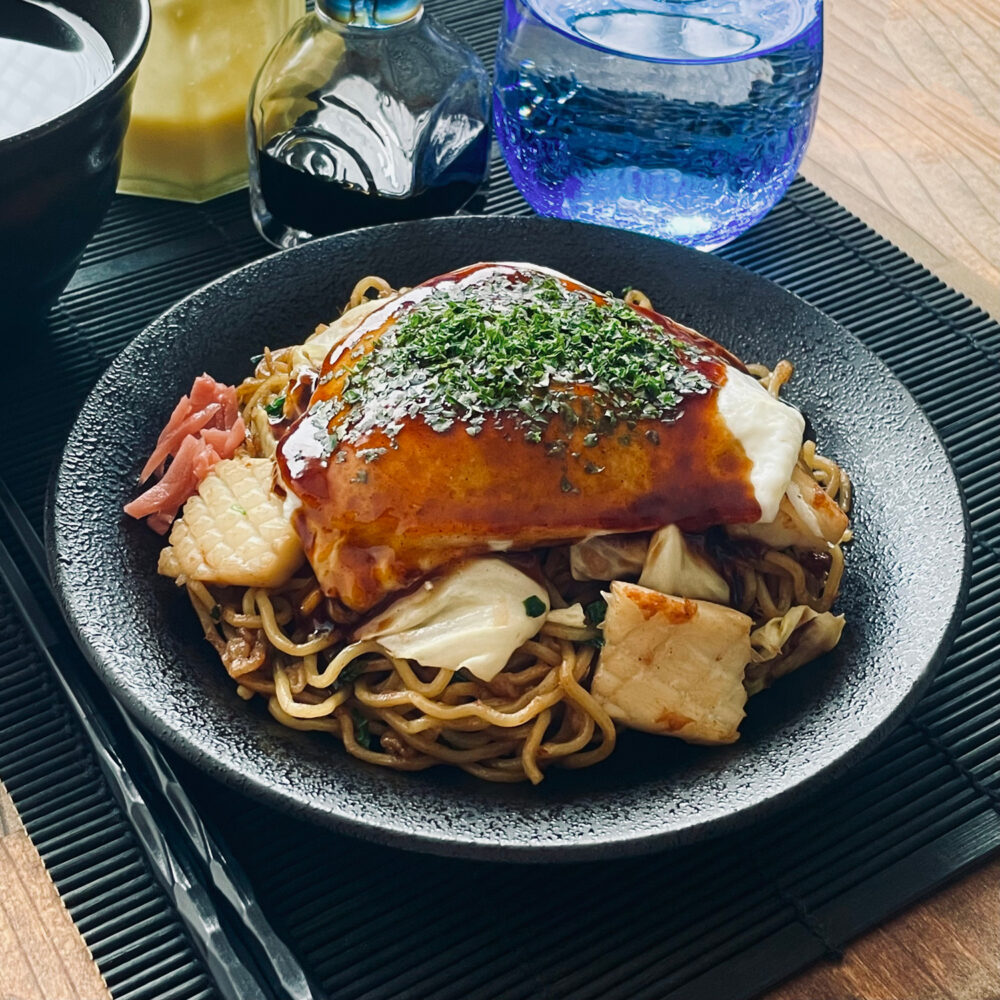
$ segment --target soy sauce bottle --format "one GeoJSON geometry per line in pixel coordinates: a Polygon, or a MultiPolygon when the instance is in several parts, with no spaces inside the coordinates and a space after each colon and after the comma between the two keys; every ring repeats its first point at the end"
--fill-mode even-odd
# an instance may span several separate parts
{"type": "Polygon", "coordinates": [[[478,191],[486,178],[489,156],[488,75],[473,50],[428,15],[419,0],[316,0],[315,11],[299,21],[265,59],[251,94],[248,117],[251,204],[255,224],[263,236],[276,246],[287,247],[348,228],[457,212],[478,191]]]}

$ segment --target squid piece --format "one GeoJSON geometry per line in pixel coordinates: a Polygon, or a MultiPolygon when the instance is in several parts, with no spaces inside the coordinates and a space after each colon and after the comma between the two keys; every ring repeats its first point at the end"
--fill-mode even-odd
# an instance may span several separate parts
{"type": "Polygon", "coordinates": [[[209,472],[198,487],[198,492],[186,502],[181,517],[173,523],[168,546],[161,551],[158,569],[163,575],[226,585],[254,587],[277,587],[287,582],[303,562],[304,556],[300,540],[284,514],[282,500],[271,491],[273,464],[271,459],[244,458],[221,460],[209,472]]]}
{"type": "Polygon", "coordinates": [[[743,682],[745,668],[751,657],[750,635],[751,619],[737,611],[709,602],[673,597],[636,585],[616,581],[612,583],[604,626],[605,643],[592,681],[592,693],[616,721],[647,732],[677,737],[693,744],[727,744],[737,741],[747,695],[743,682]]]}

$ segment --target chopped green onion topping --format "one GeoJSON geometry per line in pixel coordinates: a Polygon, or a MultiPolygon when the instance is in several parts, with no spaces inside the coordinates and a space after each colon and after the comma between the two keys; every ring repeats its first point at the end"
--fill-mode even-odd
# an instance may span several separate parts
{"type": "Polygon", "coordinates": [[[264,407],[266,413],[273,418],[278,418],[284,415],[285,395],[277,397],[264,407]]]}
{"type": "Polygon", "coordinates": [[[352,720],[354,724],[354,734],[356,741],[366,749],[370,750],[373,736],[369,728],[369,720],[354,708],[351,713],[352,720]]]}
{"type": "Polygon", "coordinates": [[[452,288],[420,301],[366,351],[355,351],[339,399],[312,417],[332,428],[334,419],[340,441],[361,446],[376,431],[393,441],[407,419],[422,418],[433,431],[444,433],[460,422],[473,437],[485,426],[512,422],[530,443],[545,443],[546,452],[581,428],[585,447],[594,447],[622,421],[677,419],[683,396],[709,392],[713,382],[695,366],[704,356],[700,350],[668,334],[658,323],[608,294],[602,305],[585,292],[566,288],[554,278],[533,276],[521,282],[501,273],[467,288],[452,288]],[[582,385],[593,391],[579,395],[573,388],[582,385]]]}
{"type": "Polygon", "coordinates": [[[363,656],[354,660],[343,669],[331,686],[332,690],[336,691],[351,684],[356,680],[364,673],[366,664],[371,657],[363,656]]]}
{"type": "Polygon", "coordinates": [[[585,618],[588,624],[594,628],[604,623],[607,611],[607,602],[601,598],[586,605],[584,609],[585,618]]]}
{"type": "Polygon", "coordinates": [[[534,594],[523,601],[526,613],[529,617],[536,618],[541,616],[546,613],[546,604],[534,594]]]}
{"type": "Polygon", "coordinates": [[[239,514],[244,516],[248,515],[246,509],[241,505],[237,503],[230,504],[230,509],[239,514]]]}

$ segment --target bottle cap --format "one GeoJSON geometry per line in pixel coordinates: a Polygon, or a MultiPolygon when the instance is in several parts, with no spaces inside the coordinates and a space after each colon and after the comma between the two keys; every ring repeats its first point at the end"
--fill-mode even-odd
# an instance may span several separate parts
{"type": "Polygon", "coordinates": [[[337,22],[354,26],[376,28],[390,27],[409,20],[417,16],[423,8],[422,0],[317,0],[316,5],[321,11],[337,22]]]}

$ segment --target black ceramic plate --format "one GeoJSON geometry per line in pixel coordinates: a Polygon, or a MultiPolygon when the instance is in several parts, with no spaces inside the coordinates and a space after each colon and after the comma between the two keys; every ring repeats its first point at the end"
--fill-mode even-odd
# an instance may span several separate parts
{"type": "Polygon", "coordinates": [[[380,842],[443,854],[518,860],[580,859],[637,853],[727,830],[785,802],[840,770],[885,736],[910,708],[946,650],[963,596],[968,538],[958,486],[941,443],[915,403],[885,367],[852,336],[796,297],[720,259],[636,235],[545,219],[457,218],[380,227],[334,237],[251,264],[193,294],[148,327],[111,366],[82,409],[55,480],[49,515],[50,561],[68,618],[97,671],[126,706],[165,742],[221,780],[291,812],[380,842]],[[823,452],[841,461],[856,482],[855,531],[840,605],[849,624],[836,653],[802,669],[750,702],[741,740],[732,747],[707,749],[635,733],[625,733],[610,760],[581,772],[551,771],[542,786],[496,786],[442,769],[403,775],[358,762],[326,735],[294,733],[273,722],[259,703],[244,703],[201,634],[184,594],[154,572],[160,539],[120,511],[136,492],[136,475],[175,402],[202,370],[233,383],[251,372],[250,355],[303,338],[320,322],[334,317],[358,277],[375,272],[399,287],[483,259],[526,260],[556,268],[601,289],[642,288],[659,310],[712,336],[747,360],[791,359],[798,370],[787,397],[807,412],[823,452]]]}

